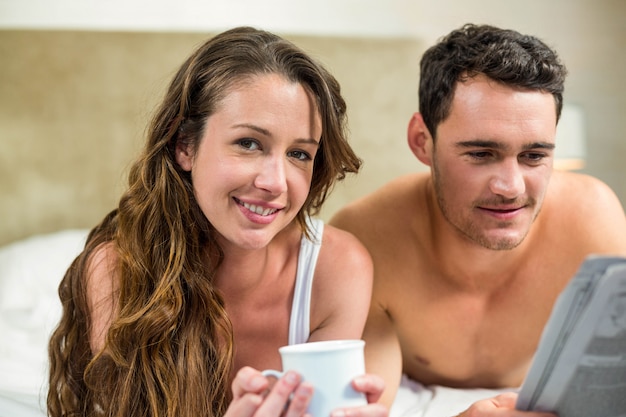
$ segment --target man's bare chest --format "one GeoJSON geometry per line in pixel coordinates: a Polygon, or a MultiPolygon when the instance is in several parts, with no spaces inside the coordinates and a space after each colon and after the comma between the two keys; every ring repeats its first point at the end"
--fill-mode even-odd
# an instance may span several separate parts
{"type": "Polygon", "coordinates": [[[418,278],[406,271],[396,268],[384,286],[377,289],[384,292],[385,306],[394,324],[402,349],[404,371],[425,383],[438,383],[455,386],[491,386],[495,387],[517,385],[521,382],[535,349],[553,303],[554,294],[538,294],[525,286],[519,286],[502,292],[486,293],[457,290],[436,282],[437,276],[425,274],[418,278]]]}

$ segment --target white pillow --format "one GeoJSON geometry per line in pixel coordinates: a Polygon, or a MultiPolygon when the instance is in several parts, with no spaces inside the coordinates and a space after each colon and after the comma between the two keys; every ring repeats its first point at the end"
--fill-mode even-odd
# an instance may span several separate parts
{"type": "Polygon", "coordinates": [[[0,247],[0,396],[14,400],[22,398],[29,402],[44,400],[47,387],[47,345],[50,334],[60,319],[61,307],[57,292],[58,286],[68,267],[84,246],[88,230],[65,230],[59,232],[31,237],[5,246],[0,247]]]}

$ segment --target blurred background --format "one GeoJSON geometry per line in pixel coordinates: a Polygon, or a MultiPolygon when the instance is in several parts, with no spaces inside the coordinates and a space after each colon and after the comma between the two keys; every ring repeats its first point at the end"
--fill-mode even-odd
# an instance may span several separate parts
{"type": "Polygon", "coordinates": [[[622,137],[626,129],[626,84],[623,79],[626,66],[626,2],[622,0],[477,0],[473,1],[371,0],[319,0],[315,2],[292,0],[107,0],[0,0],[0,245],[33,235],[71,228],[90,228],[115,206],[125,185],[129,166],[141,147],[145,128],[174,71],[195,47],[212,35],[233,26],[251,25],[283,35],[323,62],[339,80],[348,103],[351,143],[364,162],[362,172],[337,186],[320,216],[327,219],[342,205],[378,187],[397,175],[427,169],[414,158],[406,144],[406,125],[412,113],[416,111],[420,54],[440,37],[467,22],[492,24],[535,35],[558,50],[569,71],[565,95],[568,122],[559,128],[557,147],[576,159],[573,169],[601,178],[626,202],[626,142],[622,137]]]}

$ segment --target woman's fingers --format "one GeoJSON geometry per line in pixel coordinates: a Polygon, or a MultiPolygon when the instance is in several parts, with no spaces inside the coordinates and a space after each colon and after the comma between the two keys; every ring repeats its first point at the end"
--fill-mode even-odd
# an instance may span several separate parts
{"type": "Polygon", "coordinates": [[[263,397],[257,394],[247,393],[240,397],[233,400],[230,404],[224,416],[225,417],[253,417],[257,411],[259,406],[263,403],[263,397]]]}
{"type": "Polygon", "coordinates": [[[292,395],[287,409],[284,417],[299,417],[305,415],[306,412],[311,399],[313,395],[314,390],[313,386],[305,382],[301,382],[292,395]]]}
{"type": "Polygon", "coordinates": [[[244,367],[236,375],[232,385],[233,399],[225,415],[227,417],[302,417],[305,413],[313,393],[313,388],[310,384],[302,383],[300,375],[292,371],[287,372],[275,382],[268,392],[269,382],[259,371],[249,367],[244,367]]]}
{"type": "Polygon", "coordinates": [[[233,399],[236,399],[248,393],[260,394],[269,387],[269,382],[260,372],[253,368],[249,367],[243,367],[238,371],[232,384],[233,399]]]}
{"type": "Polygon", "coordinates": [[[287,371],[274,385],[260,406],[255,417],[279,417],[284,411],[288,417],[298,417],[304,415],[314,389],[308,383],[301,384],[301,378],[298,373],[291,371],[287,371]]]}
{"type": "Polygon", "coordinates": [[[376,403],[381,397],[385,387],[385,383],[383,379],[377,375],[369,374],[364,374],[366,375],[359,376],[354,379],[352,384],[354,389],[357,391],[365,394],[367,399],[367,403],[376,403]]]}

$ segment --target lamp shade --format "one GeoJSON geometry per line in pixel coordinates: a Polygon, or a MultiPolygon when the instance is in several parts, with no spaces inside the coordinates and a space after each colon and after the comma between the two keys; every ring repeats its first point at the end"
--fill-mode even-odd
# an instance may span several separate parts
{"type": "Polygon", "coordinates": [[[582,169],[585,164],[586,151],[585,128],[584,114],[580,106],[569,104],[564,104],[559,122],[556,129],[554,169],[563,170],[575,170],[582,169]]]}

